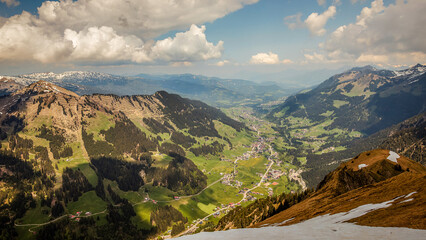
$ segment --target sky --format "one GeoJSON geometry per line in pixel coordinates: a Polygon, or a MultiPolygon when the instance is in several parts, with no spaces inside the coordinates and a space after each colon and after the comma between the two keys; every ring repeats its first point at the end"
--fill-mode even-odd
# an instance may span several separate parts
{"type": "Polygon", "coordinates": [[[50,1],[34,0],[0,0],[0,75],[13,75],[37,72],[61,72],[71,70],[94,71],[124,75],[133,75],[141,73],[160,74],[188,73],[227,78],[239,78],[262,82],[274,81],[299,86],[314,84],[324,80],[328,75],[356,66],[373,65],[381,68],[394,69],[403,68],[419,63],[426,64],[426,13],[426,0],[420,0],[73,0],[50,1]]]}

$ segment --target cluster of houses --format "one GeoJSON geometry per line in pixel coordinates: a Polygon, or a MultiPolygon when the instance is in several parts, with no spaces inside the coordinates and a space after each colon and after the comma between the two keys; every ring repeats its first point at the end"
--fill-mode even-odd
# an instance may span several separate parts
{"type": "MultiPolygon", "coordinates": [[[[267,180],[275,179],[275,180],[280,178],[282,175],[286,175],[284,174],[286,173],[278,169],[271,169],[268,173],[266,177],[267,180]]],[[[263,175],[263,173],[257,173],[258,176],[262,177],[263,175]]]]}
{"type": "Polygon", "coordinates": [[[237,188],[241,187],[243,183],[239,181],[234,179],[234,174],[225,174],[221,182],[222,184],[230,186],[237,187],[237,188]]]}
{"type": "MultiPolygon", "coordinates": [[[[283,171],[278,169],[270,169],[270,170],[267,174],[264,179],[264,181],[271,180],[276,180],[280,178],[284,175],[287,174],[283,171]]],[[[275,186],[276,185],[278,185],[278,182],[274,182],[270,183],[271,182],[265,182],[264,185],[265,187],[270,185],[271,184],[275,186]]],[[[256,173],[259,177],[263,177],[264,173],[256,173]]]]}
{"type": "Polygon", "coordinates": [[[252,146],[252,152],[255,153],[262,153],[268,150],[268,145],[263,137],[259,137],[257,142],[253,143],[252,146]]]}
{"type": "Polygon", "coordinates": [[[92,215],[92,213],[90,212],[86,212],[83,216],[83,212],[79,211],[74,215],[70,215],[70,217],[69,215],[70,219],[77,221],[75,222],[79,222],[82,216],[83,217],[87,217],[92,215]]]}

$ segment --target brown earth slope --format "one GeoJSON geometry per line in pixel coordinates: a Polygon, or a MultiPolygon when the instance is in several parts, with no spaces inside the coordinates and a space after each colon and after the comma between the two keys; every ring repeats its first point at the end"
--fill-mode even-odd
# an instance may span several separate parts
{"type": "Polygon", "coordinates": [[[395,162],[387,159],[390,154],[388,150],[373,150],[361,154],[349,161],[340,165],[336,170],[327,175],[320,185],[316,193],[304,201],[256,225],[256,227],[272,224],[289,225],[301,222],[321,215],[345,212],[366,204],[381,203],[395,199],[391,206],[370,212],[350,221],[361,225],[389,227],[404,227],[422,229],[426,229],[426,167],[404,157],[397,158],[395,162]]]}

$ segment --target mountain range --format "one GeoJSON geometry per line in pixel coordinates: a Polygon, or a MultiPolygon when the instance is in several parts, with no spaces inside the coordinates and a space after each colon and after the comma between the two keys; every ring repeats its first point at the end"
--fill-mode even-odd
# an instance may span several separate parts
{"type": "Polygon", "coordinates": [[[226,107],[233,106],[237,104],[258,104],[277,99],[289,93],[291,90],[285,90],[275,84],[261,84],[245,80],[229,79],[223,79],[198,75],[187,74],[175,75],[155,75],[141,74],[130,77],[93,72],[71,71],[57,74],[53,73],[37,73],[15,76],[4,76],[0,78],[9,79],[23,86],[26,86],[39,80],[47,81],[72,91],[80,95],[88,95],[96,93],[122,95],[135,95],[152,94],[158,91],[162,90],[205,102],[218,107],[226,107]]]}
{"type": "Polygon", "coordinates": [[[393,147],[401,152],[411,151],[410,156],[417,161],[423,162],[424,130],[423,118],[426,107],[425,87],[426,83],[426,66],[418,64],[410,68],[398,71],[384,70],[377,69],[371,66],[357,67],[331,77],[311,90],[302,92],[289,97],[280,105],[273,109],[266,117],[277,124],[277,128],[286,143],[282,148],[282,150],[304,158],[303,164],[306,169],[302,175],[310,187],[315,187],[326,173],[337,167],[341,160],[348,159],[360,152],[380,147],[393,147]],[[397,148],[395,141],[405,142],[397,148]],[[397,134],[394,132],[405,129],[397,134]],[[408,121],[404,124],[399,124],[404,121],[408,121]],[[413,116],[413,120],[407,120],[413,116]]]}
{"type": "Polygon", "coordinates": [[[425,111],[426,109],[426,98],[424,94],[426,82],[426,66],[418,64],[408,69],[399,71],[381,70],[368,66],[358,68],[354,68],[343,73],[335,75],[328,79],[312,90],[289,97],[283,104],[272,110],[269,116],[271,120],[278,122],[284,120],[281,116],[290,116],[309,119],[313,121],[323,121],[327,119],[333,119],[333,121],[328,127],[328,129],[337,128],[347,129],[361,132],[362,134],[369,135],[425,111]]]}

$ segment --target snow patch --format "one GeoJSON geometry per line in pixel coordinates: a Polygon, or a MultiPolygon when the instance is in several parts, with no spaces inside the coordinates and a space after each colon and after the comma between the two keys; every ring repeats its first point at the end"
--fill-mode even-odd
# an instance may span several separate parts
{"type": "Polygon", "coordinates": [[[361,169],[368,166],[367,164],[360,164],[359,163],[358,168],[361,169]]]}
{"type": "Polygon", "coordinates": [[[387,158],[389,160],[393,162],[398,163],[397,160],[397,159],[401,157],[396,153],[392,151],[389,151],[389,155],[390,154],[387,158]]]}
{"type": "Polygon", "coordinates": [[[414,192],[413,192],[409,194],[406,196],[404,197],[407,198],[408,198],[417,193],[416,191],[414,192]]]}
{"type": "Polygon", "coordinates": [[[177,239],[185,240],[200,239],[206,240],[227,239],[235,240],[244,239],[254,240],[263,239],[353,239],[393,239],[397,240],[404,239],[423,239],[426,233],[426,230],[391,227],[371,227],[356,225],[347,221],[358,217],[375,210],[391,206],[395,199],[386,202],[375,204],[366,204],[351,210],[352,211],[330,215],[325,215],[316,217],[300,223],[287,226],[271,226],[259,228],[243,229],[234,229],[226,231],[212,232],[204,232],[197,234],[184,236],[177,239]]]}
{"type": "Polygon", "coordinates": [[[288,219],[280,223],[280,224],[284,224],[294,219],[294,217],[289,219],[288,219]]]}
{"type": "Polygon", "coordinates": [[[411,198],[409,199],[407,199],[402,201],[397,204],[399,204],[412,201],[413,200],[415,199],[411,198]]]}
{"type": "Polygon", "coordinates": [[[262,227],[268,227],[266,226],[276,227],[284,224],[293,220],[294,218],[295,217],[288,219],[283,221],[279,223],[269,224],[264,224],[260,226],[262,227]]]}

